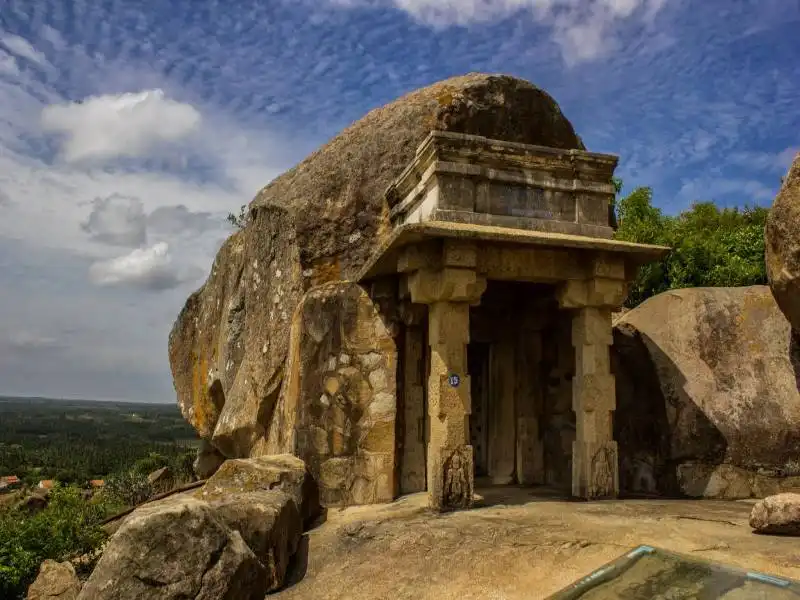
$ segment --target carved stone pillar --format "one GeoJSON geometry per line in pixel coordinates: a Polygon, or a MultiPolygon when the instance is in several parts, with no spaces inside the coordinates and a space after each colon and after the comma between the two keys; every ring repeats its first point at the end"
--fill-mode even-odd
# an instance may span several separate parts
{"type": "Polygon", "coordinates": [[[474,481],[473,450],[469,443],[468,421],[471,410],[470,381],[467,371],[467,345],[469,341],[469,306],[478,302],[487,282],[475,270],[475,246],[445,242],[428,257],[417,254],[401,262],[402,270],[407,273],[407,283],[412,302],[428,305],[428,342],[430,346],[430,372],[428,383],[429,438],[427,452],[427,486],[430,506],[437,510],[449,510],[468,507],[472,504],[474,481]]]}
{"type": "Polygon", "coordinates": [[[572,404],[576,417],[576,436],[572,450],[572,496],[585,499],[615,498],[619,492],[617,443],[613,439],[612,414],[616,405],[614,376],[610,372],[609,348],[613,341],[611,313],[625,300],[624,266],[616,270],[607,264],[596,261],[589,279],[570,281],[563,285],[559,294],[560,307],[573,310],[572,333],[572,344],[575,350],[575,372],[572,389],[572,404]]]}

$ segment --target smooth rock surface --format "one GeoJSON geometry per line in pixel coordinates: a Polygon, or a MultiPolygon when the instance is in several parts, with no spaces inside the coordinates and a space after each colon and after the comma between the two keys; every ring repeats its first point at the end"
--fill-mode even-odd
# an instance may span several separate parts
{"type": "Polygon", "coordinates": [[[48,559],[42,563],[37,577],[28,589],[27,600],[75,600],[82,589],[74,567],[70,562],[58,562],[48,559]]]}
{"type": "Polygon", "coordinates": [[[615,414],[615,436],[619,443],[621,489],[630,491],[729,499],[755,497],[796,489],[800,484],[800,351],[792,339],[791,328],[766,286],[734,288],[703,288],[676,290],[654,296],[616,320],[612,356],[616,375],[617,407],[615,414]]]}
{"type": "Polygon", "coordinates": [[[800,536],[800,493],[784,493],[767,497],[757,502],[752,510],[749,522],[750,526],[758,533],[800,536]]]}
{"type": "Polygon", "coordinates": [[[304,579],[276,594],[276,600],[323,598],[327,600],[541,600],[642,544],[747,570],[800,580],[797,538],[753,535],[747,523],[753,501],[657,500],[622,500],[584,503],[544,496],[531,489],[508,488],[478,489],[484,507],[439,516],[426,511],[426,494],[420,492],[390,504],[355,507],[330,512],[327,522],[309,533],[308,565],[304,579]]]}
{"type": "Polygon", "coordinates": [[[227,458],[246,458],[265,443],[286,372],[291,318],[303,294],[313,286],[332,281],[352,279],[391,230],[383,192],[414,157],[417,147],[433,128],[564,149],[583,149],[583,144],[551,96],[533,85],[512,77],[475,74],[450,79],[413,92],[367,115],[264,188],[251,204],[247,226],[227,240],[220,249],[206,283],[187,300],[171,331],[169,342],[170,362],[181,412],[195,429],[227,458]]]}
{"type": "Polygon", "coordinates": [[[795,158],[769,213],[765,229],[765,258],[769,282],[776,301],[791,323],[796,332],[800,332],[800,153],[795,158]]]}

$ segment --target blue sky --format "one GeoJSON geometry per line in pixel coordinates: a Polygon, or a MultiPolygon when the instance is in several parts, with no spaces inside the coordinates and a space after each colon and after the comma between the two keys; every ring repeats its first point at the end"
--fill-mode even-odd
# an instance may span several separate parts
{"type": "Polygon", "coordinates": [[[469,71],[502,72],[526,78],[551,93],[591,150],[620,154],[619,174],[629,187],[650,184],[659,207],[674,214],[697,200],[713,200],[723,205],[769,204],[800,142],[800,0],[275,0],[220,2],[209,0],[0,0],[0,237],[0,393],[173,402],[166,352],[167,333],[186,296],[202,282],[220,243],[228,233],[223,216],[251,199],[257,190],[364,113],[418,87],[469,71]]]}

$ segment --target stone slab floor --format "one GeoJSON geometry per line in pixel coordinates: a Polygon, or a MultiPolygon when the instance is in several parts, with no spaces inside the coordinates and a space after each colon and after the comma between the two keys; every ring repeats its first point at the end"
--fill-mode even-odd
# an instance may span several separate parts
{"type": "Polygon", "coordinates": [[[529,489],[497,488],[481,491],[481,508],[438,516],[425,509],[426,495],[417,493],[386,505],[329,510],[326,522],[306,535],[293,576],[296,581],[273,597],[283,599],[434,599],[529,600],[542,599],[638,545],[645,544],[738,567],[800,580],[800,539],[754,535],[747,524],[752,501],[625,500],[584,503],[561,500],[529,489]]]}

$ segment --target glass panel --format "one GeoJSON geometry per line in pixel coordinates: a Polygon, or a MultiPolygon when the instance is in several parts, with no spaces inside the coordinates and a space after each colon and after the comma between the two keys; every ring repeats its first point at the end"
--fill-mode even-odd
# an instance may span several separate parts
{"type": "Polygon", "coordinates": [[[800,600],[800,583],[784,578],[747,571],[676,554],[647,546],[641,546],[550,597],[550,600],[775,600],[800,600]]]}

